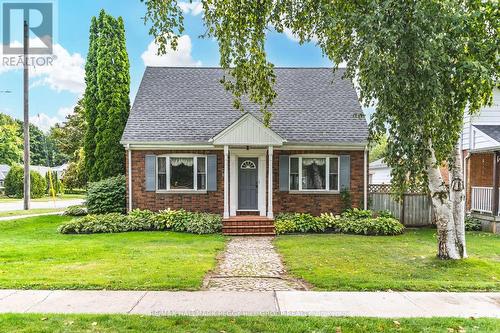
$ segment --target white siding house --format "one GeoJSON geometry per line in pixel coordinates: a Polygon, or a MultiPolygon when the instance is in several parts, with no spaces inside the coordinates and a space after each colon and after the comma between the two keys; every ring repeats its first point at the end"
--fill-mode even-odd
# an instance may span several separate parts
{"type": "Polygon", "coordinates": [[[484,108],[477,114],[464,116],[464,125],[461,140],[461,145],[463,154],[464,176],[466,188],[466,194],[467,200],[466,209],[483,221],[483,230],[487,230],[495,232],[500,232],[500,191],[498,182],[500,166],[500,89],[495,89],[493,93],[493,104],[484,108]]]}
{"type": "Polygon", "coordinates": [[[461,140],[462,150],[477,150],[499,146],[500,144],[495,140],[484,133],[473,125],[483,126],[482,125],[500,125],[500,89],[494,89],[493,104],[482,109],[478,114],[472,115],[466,114],[464,117],[464,125],[461,140]]]}
{"type": "Polygon", "coordinates": [[[391,168],[386,165],[383,161],[383,159],[379,159],[369,164],[369,184],[391,184],[391,168]]]}

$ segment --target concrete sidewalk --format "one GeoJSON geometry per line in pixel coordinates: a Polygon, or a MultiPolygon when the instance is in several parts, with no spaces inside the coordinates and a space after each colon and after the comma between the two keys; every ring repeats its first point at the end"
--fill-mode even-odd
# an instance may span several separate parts
{"type": "Polygon", "coordinates": [[[27,218],[34,217],[42,216],[55,215],[63,215],[61,214],[65,211],[61,210],[63,211],[44,213],[35,214],[23,215],[10,216],[4,217],[0,217],[0,222],[27,218]]]}
{"type": "Polygon", "coordinates": [[[84,313],[117,314],[170,315],[178,314],[187,315],[300,315],[323,316],[361,316],[394,318],[403,317],[489,317],[500,318],[500,293],[448,293],[426,292],[321,292],[299,291],[255,292],[202,291],[192,292],[148,291],[55,291],[33,290],[0,290],[0,313],[84,313]]]}
{"type": "MultiPolygon", "coordinates": [[[[50,201],[52,200],[44,201],[31,201],[30,206],[31,209],[63,209],[75,205],[80,205],[84,203],[84,199],[68,199],[66,200],[62,200],[50,201]]],[[[23,200],[18,200],[13,202],[0,202],[0,212],[12,211],[23,210],[23,200]]]]}

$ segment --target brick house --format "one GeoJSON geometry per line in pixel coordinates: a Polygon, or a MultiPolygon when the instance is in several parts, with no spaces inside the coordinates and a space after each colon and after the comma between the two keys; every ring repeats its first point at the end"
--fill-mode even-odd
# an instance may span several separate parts
{"type": "Polygon", "coordinates": [[[464,169],[466,188],[466,211],[470,212],[473,216],[482,220],[483,230],[500,233],[500,211],[499,206],[500,198],[499,194],[500,162],[500,90],[494,89],[493,105],[483,108],[479,114],[475,115],[466,115],[464,125],[461,141],[464,159],[464,169]]]}
{"type": "MultiPolygon", "coordinates": [[[[142,208],[156,211],[167,208],[209,212],[223,214],[228,228],[234,222],[234,227],[255,224],[256,230],[260,220],[263,225],[280,212],[306,212],[318,215],[324,212],[339,213],[341,209],[340,190],[345,189],[350,192],[353,205],[359,207],[366,206],[368,173],[367,124],[352,83],[342,78],[343,69],[334,73],[329,68],[276,68],[276,88],[278,96],[271,109],[273,116],[269,128],[262,125],[259,107],[247,101],[243,101],[244,113],[233,109],[233,96],[219,83],[224,71],[217,68],[181,68],[147,67],[127,123],[121,143],[126,147],[127,209],[142,208]]],[[[248,229],[238,229],[239,233],[251,233],[248,229]]]]}

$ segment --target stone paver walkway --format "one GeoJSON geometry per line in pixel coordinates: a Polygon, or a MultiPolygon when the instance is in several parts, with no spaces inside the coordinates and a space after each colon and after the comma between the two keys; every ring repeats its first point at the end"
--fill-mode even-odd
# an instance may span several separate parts
{"type": "Polygon", "coordinates": [[[210,290],[227,291],[266,291],[289,290],[304,290],[305,286],[298,281],[292,279],[287,276],[284,266],[272,243],[273,237],[267,237],[257,236],[255,237],[234,237],[228,244],[226,250],[215,271],[207,276],[204,283],[205,288],[210,290]]]}
{"type": "Polygon", "coordinates": [[[485,317],[500,318],[500,293],[393,292],[323,292],[301,291],[248,292],[208,291],[187,292],[153,291],[127,291],[23,290],[0,290],[0,313],[59,313],[126,314],[159,315],[283,315],[306,316],[362,316],[388,318],[415,317],[485,317]]]}

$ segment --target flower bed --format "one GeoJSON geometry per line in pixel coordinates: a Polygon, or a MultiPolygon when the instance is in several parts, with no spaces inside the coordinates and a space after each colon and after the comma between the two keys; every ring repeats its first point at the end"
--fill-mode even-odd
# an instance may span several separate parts
{"type": "Polygon", "coordinates": [[[67,234],[117,233],[121,232],[138,231],[151,231],[170,230],[180,232],[185,232],[199,234],[209,234],[221,232],[222,226],[222,216],[215,214],[189,212],[182,210],[172,210],[168,209],[155,213],[148,210],[143,210],[135,209],[127,215],[117,213],[113,213],[98,215],[88,215],[81,218],[76,218],[61,225],[58,230],[60,233],[67,234]]]}
{"type": "Polygon", "coordinates": [[[388,212],[375,212],[368,210],[351,209],[338,216],[329,213],[325,213],[318,217],[303,213],[287,213],[279,214],[276,219],[275,224],[277,234],[319,232],[331,232],[352,234],[373,235],[396,235],[404,232],[404,226],[388,212]]]}

